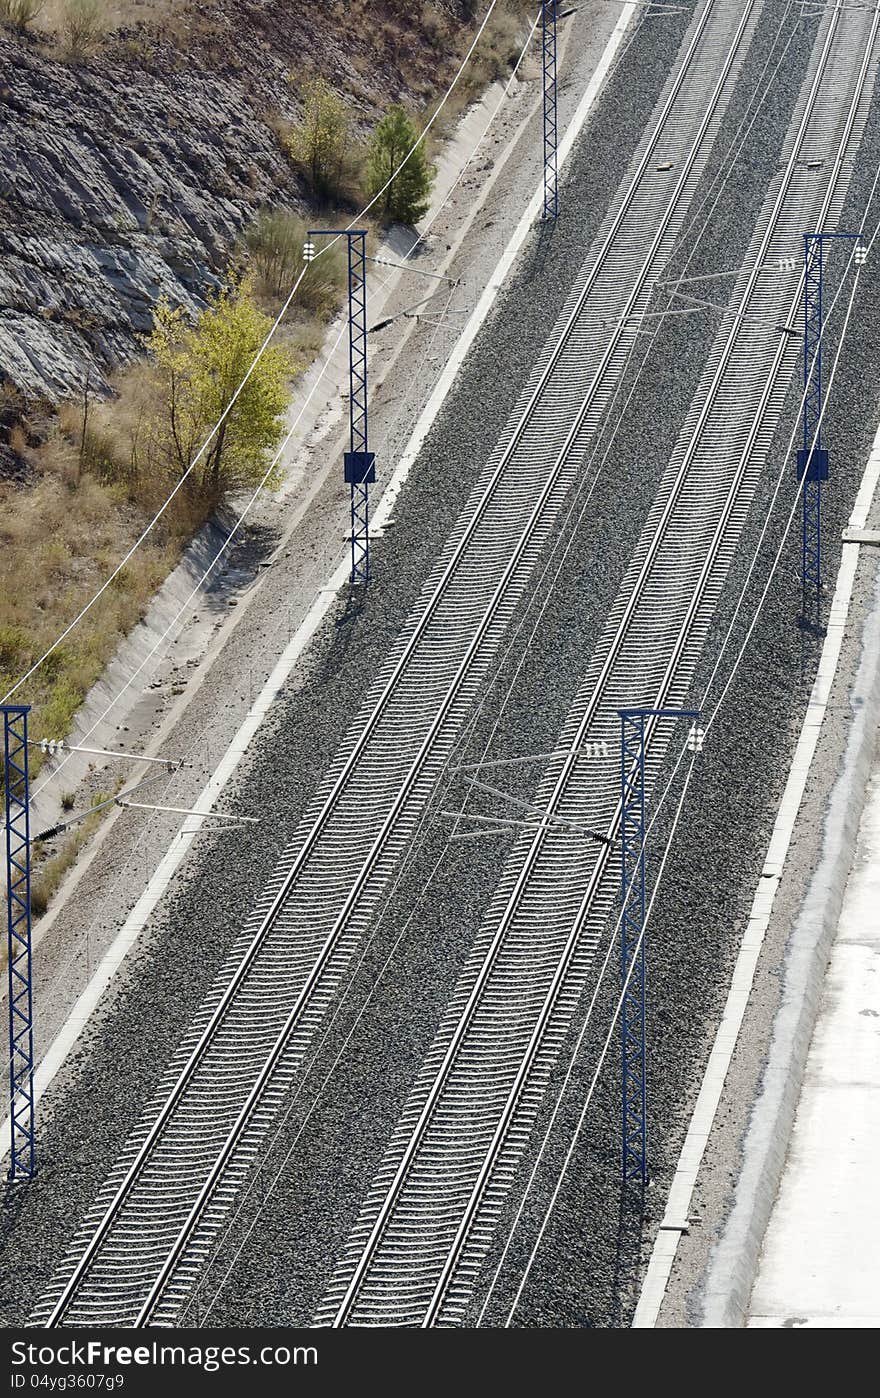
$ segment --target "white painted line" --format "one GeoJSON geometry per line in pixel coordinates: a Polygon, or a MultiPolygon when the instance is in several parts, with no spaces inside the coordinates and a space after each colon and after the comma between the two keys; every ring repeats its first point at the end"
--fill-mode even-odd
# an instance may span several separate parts
{"type": "MultiPolygon", "coordinates": [[[[38,1102],[70,1053],[100,999],[155,910],[204,823],[199,819],[196,825],[185,824],[173,838],[171,845],[34,1074],[34,1101],[38,1102]]],[[[498,263],[498,271],[468,321],[444,371],[424,409],[373,516],[374,528],[385,524],[421,446],[448,393],[467,352],[482,325],[543,203],[543,177],[498,263]]],[[[349,577],[349,564],[345,558],[318,592],[312,606],[282,654],[261,693],[196,802],[194,810],[206,815],[234,773],[263,719],[349,577]]],[[[620,17],[559,147],[560,168],[570,153],[637,7],[636,3],[623,4],[620,17]]],[[[0,1141],[9,1138],[8,1116],[0,1130],[0,1141]]]]}
{"type": "MultiPolygon", "coordinates": [[[[667,1201],[664,1220],[688,1218],[695,1184],[744,1016],[794,826],[803,797],[840,656],[858,560],[859,543],[844,543],[826,634],[818,670],[736,964],[734,976],[667,1201]]],[[[679,1234],[662,1230],[657,1237],[634,1317],[633,1328],[654,1328],[659,1315],[678,1245],[679,1234]]],[[[864,530],[880,476],[880,431],[878,427],[847,530],[864,530]]]]}

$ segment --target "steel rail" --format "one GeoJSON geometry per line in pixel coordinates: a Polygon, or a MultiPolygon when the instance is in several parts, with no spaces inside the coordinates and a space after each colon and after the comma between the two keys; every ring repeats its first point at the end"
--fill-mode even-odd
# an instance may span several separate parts
{"type": "MultiPolygon", "coordinates": [[[[563,330],[557,340],[494,471],[429,600],[319,814],[177,1080],[53,1308],[46,1325],[60,1325],[80,1285],[215,1036],[216,1030],[257,956],[357,761],[381,716],[390,693],[408,663],[493,496],[505,468],[539,406],[541,398],[617,236],[692,61],[712,9],[712,0],[702,13],[687,52],[626,193],[563,330]]],[[[524,552],[596,392],[628,327],[620,324],[607,347],[557,461],[446,696],[337,920],[240,1113],[135,1323],[146,1324],[267,1083],[271,1078],[293,1029],[318,982],[347,919],[400,812],[495,613],[497,605],[524,552]]],[[[703,121],[626,304],[631,308],[648,285],[651,264],[671,221],[715,111],[754,1],[748,1],[703,121]]]]}
{"type": "MultiPolygon", "coordinates": [[[[582,932],[594,891],[607,867],[610,851],[606,846],[600,853],[590,892],[584,897],[556,974],[547,995],[515,1082],[511,1088],[494,1137],[467,1205],[453,1245],[423,1321],[423,1329],[432,1326],[439,1315],[452,1273],[464,1246],[490,1174],[508,1132],[522,1089],[541,1044],[560,990],[582,932]]],[[[732,485],[719,523],[675,647],[652,706],[659,708],[665,704],[721,545],[771,393],[769,380],[732,485]]],[[[875,19],[866,49],[844,136],[839,146],[833,179],[829,183],[819,227],[823,226],[837,180],[860,100],[870,56],[876,37],[880,13],[875,11],[875,19]]],[[[621,810],[619,802],[607,833],[611,839],[619,827],[621,810]]],[[[646,722],[646,745],[661,720],[655,717],[646,722]]],[[[774,380],[784,359],[784,347],[780,342],[773,371],[774,380]]],[[[802,302],[803,282],[802,277],[800,287],[792,302],[792,314],[802,302]]],[[[579,736],[581,741],[593,713],[582,724],[579,736]]]]}
{"type": "MultiPolygon", "coordinates": [[[[740,331],[740,314],[753,294],[796,169],[800,149],[816,104],[840,17],[836,12],[830,23],[812,87],[763,239],[706,398],[691,434],[690,447],[683,460],[591,698],[572,740],[566,738],[567,754],[546,810],[555,816],[575,765],[571,750],[583,741],[598,709],[607,679],[620,653],[636,607],[657,554],[740,331]]],[[[404,1184],[489,979],[500,948],[543,847],[547,831],[543,825],[536,832],[514,888],[419,1117],[333,1322],[334,1328],[345,1324],[404,1184]]],[[[589,907],[607,869],[608,848],[601,851],[496,1128],[421,1325],[430,1327],[439,1315],[448,1286],[537,1055],[580,938],[589,907]]],[[[662,705],[669,691],[720,550],[741,487],[746,467],[785,354],[785,345],[781,340],[753,421],[675,645],[658,688],[656,703],[662,705]]],[[[818,226],[822,226],[831,205],[861,99],[880,16],[876,13],[867,43],[818,226]]],[[[614,837],[620,817],[619,802],[608,825],[608,837],[614,837]]],[[[803,277],[791,305],[799,304],[803,277]]]]}
{"type": "MultiPolygon", "coordinates": [[[[148,1324],[162,1292],[250,1117],[285,1050],[287,1042],[331,956],[377,860],[422,769],[425,760],[457,696],[463,680],[489,628],[508,585],[527,548],[533,530],[544,509],[585,420],[594,396],[626,328],[622,324],[606,349],[581,408],[498,585],[489,606],[456,673],[432,725],[419,750],[332,927],[310,975],[277,1038],[271,1052],[186,1220],[136,1321],[136,1326],[148,1324]]],[[[650,267],[693,166],[705,132],[711,121],[755,1],[748,0],[701,127],[668,205],[666,218],[658,229],[626,305],[632,307],[644,292],[650,267]]],[[[586,285],[591,286],[608,251],[607,241],[586,285]]],[[[289,882],[276,900],[276,906],[288,897],[289,882]]],[[[703,23],[694,36],[691,52],[702,34],[703,23]]],[[[578,303],[578,316],[586,299],[586,288],[578,303]]],[[[710,13],[712,0],[704,12],[703,24],[710,13]]],[[[560,341],[553,362],[564,347],[560,341]]],[[[573,312],[569,329],[576,322],[573,312]]],[[[644,167],[651,147],[639,169],[644,167]]],[[[619,214],[616,229],[623,220],[619,214]]],[[[354,752],[348,762],[353,766],[354,752]]]]}

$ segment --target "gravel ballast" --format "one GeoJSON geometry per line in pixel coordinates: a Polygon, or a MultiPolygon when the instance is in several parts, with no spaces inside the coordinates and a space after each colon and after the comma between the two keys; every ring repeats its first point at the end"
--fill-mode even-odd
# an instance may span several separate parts
{"type": "MultiPolygon", "coordinates": [[[[395,1017],[405,1003],[409,1033],[419,1005],[425,1025],[420,1043],[426,1043],[434,1022],[423,986],[427,972],[451,982],[459,957],[461,928],[472,937],[504,851],[496,847],[483,860],[469,853],[448,856],[442,876],[431,884],[431,901],[418,906],[418,945],[412,931],[395,964],[393,981],[380,994],[344,1051],[350,1063],[344,1088],[338,1077],[300,1135],[305,1109],[294,1111],[277,1159],[293,1146],[286,1188],[279,1192],[279,1207],[261,1212],[258,1246],[248,1248],[212,1317],[232,1321],[257,1314],[308,1319],[308,1297],[316,1295],[315,1254],[333,1251],[353,1214],[352,1179],[362,1178],[359,1163],[351,1160],[351,1139],[375,1161],[407,1077],[408,1041],[399,1059],[389,1062],[388,1037],[393,1025],[395,1048],[402,1047],[395,1017]],[[290,1210],[291,1200],[311,1249],[288,1251],[296,1235],[280,1201],[290,1210]],[[381,1086],[374,1080],[381,1063],[381,1086]]],[[[514,697],[491,749],[494,758],[541,750],[552,742],[570,697],[567,686],[578,673],[578,654],[588,654],[603,618],[609,580],[597,575],[592,535],[587,532],[557,588],[548,622],[531,648],[514,697]],[[590,558],[590,575],[584,576],[584,557],[590,558]]],[[[559,1294],[560,1276],[572,1284],[570,1268],[559,1266],[558,1248],[547,1263],[555,1281],[543,1275],[535,1287],[542,1300],[532,1324],[619,1324],[624,1313],[617,1300],[616,1259],[598,1267],[589,1295],[559,1294]]],[[[710,240],[691,269],[695,275],[731,264],[728,234],[744,216],[743,187],[759,202],[778,153],[780,115],[796,94],[795,68],[788,91],[766,110],[754,136],[765,152],[766,167],[749,166],[749,180],[736,180],[716,212],[714,226],[724,231],[717,241],[710,240]]],[[[652,490],[670,442],[661,439],[644,480],[645,457],[637,446],[650,438],[654,393],[646,392],[629,418],[624,438],[633,455],[615,454],[609,474],[630,502],[637,482],[652,490]]],[[[668,382],[668,365],[676,354],[694,377],[681,374],[665,425],[673,441],[704,358],[689,339],[690,359],[682,359],[680,338],[671,335],[658,348],[653,390],[668,382]]],[[[408,886],[400,892],[398,924],[404,937],[415,900],[444,846],[443,829],[437,829],[418,855],[408,886]]],[[[600,1149],[592,1182],[597,1209],[617,1227],[617,1199],[609,1210],[608,1179],[617,1181],[616,1124],[607,1155],[600,1149]]],[[[603,535],[612,516],[626,557],[631,545],[626,520],[613,512],[613,499],[596,498],[595,511],[603,535]]],[[[349,1029],[343,1022],[314,1078],[319,1083],[349,1029]]],[[[591,1235],[594,1259],[608,1241],[607,1229],[596,1224],[591,1235]]],[[[612,1082],[606,1104],[611,1122],[616,1122],[619,1088],[612,1082]]],[[[489,712],[471,752],[480,752],[495,715],[489,712]]],[[[596,1025],[606,1024],[614,988],[604,1012],[596,1014],[596,1025]]],[[[580,1235],[584,1219],[574,1216],[570,1232],[580,1235]]],[[[231,1249],[216,1270],[221,1277],[233,1254],[231,1249]]],[[[575,1269],[577,1288],[584,1288],[584,1272],[575,1269]]],[[[363,985],[370,985],[377,966],[371,966],[363,985]]],[[[798,56],[804,64],[810,48],[805,43],[798,56]]],[[[741,113],[733,113],[730,120],[735,130],[741,113]]],[[[599,553],[599,568],[611,561],[599,553]]],[[[761,74],[757,59],[752,74],[761,74]]]]}
{"type": "MultiPolygon", "coordinates": [[[[498,874],[504,846],[474,859],[472,848],[448,857],[413,937],[406,929],[408,911],[446,843],[439,827],[422,841],[377,941],[314,1066],[317,1084],[333,1060],[384,955],[402,933],[401,951],[346,1047],[344,1061],[296,1144],[284,1182],[270,1200],[215,1309],[190,1315],[193,1322],[288,1323],[308,1320],[447,997],[498,874]]],[[[711,1023],[726,990],[725,978],[760,863],[815,659],[794,625],[798,541],[792,541],[758,627],[687,804],[652,926],[651,1087],[656,1215],[675,1161],[708,1039],[692,1025],[711,1023]]],[[[377,550],[378,580],[364,612],[338,615],[317,646],[309,676],[278,712],[242,796],[270,813],[301,809],[339,741],[341,723],[395,634],[479,463],[491,448],[510,407],[509,381],[490,401],[484,389],[495,363],[504,362],[517,390],[583,252],[583,222],[563,215],[554,237],[523,272],[478,346],[396,513],[397,529],[377,550]],[[464,415],[480,429],[477,441],[459,430],[464,415]]],[[[20,1320],[18,1294],[34,1297],[159,1074],[189,1008],[202,994],[247,908],[254,876],[271,867],[283,841],[281,822],[266,818],[260,840],[210,844],[197,875],[79,1055],[81,1067],[41,1128],[41,1178],[20,1205],[8,1211],[3,1318],[20,1320]]],[[[702,368],[713,327],[708,316],[702,334],[668,331],[659,339],[587,523],[572,550],[493,742],[493,756],[551,747],[621,575],[702,368]]],[[[614,1054],[599,1087],[585,1147],[569,1175],[515,1323],[546,1325],[625,1325],[638,1242],[616,1197],[618,1087],[614,1054]]],[[[692,273],[732,264],[738,230],[755,218],[810,48],[797,42],[757,128],[739,179],[730,182],[692,273]]],[[[867,328],[877,309],[862,294],[827,431],[841,464],[829,495],[826,540],[838,538],[872,430],[861,384],[877,381],[867,328]]],[[[616,80],[628,97],[616,107],[613,86],[564,192],[569,207],[604,210],[600,195],[646,108],[634,109],[626,66],[616,80]]],[[[631,51],[646,94],[664,75],[675,33],[673,25],[631,51]]],[[[556,1158],[578,1113],[611,1001],[599,1012],[563,1116],[556,1158]]],[[[878,140],[874,119],[863,144],[847,214],[857,213],[878,140]]],[[[757,498],[740,553],[744,571],[766,502],[757,498]]],[[[739,85],[745,95],[761,74],[758,42],[739,85]]],[[[482,747],[497,716],[488,705],[472,744],[482,747]]],[[[797,403],[793,394],[774,449],[779,460],[797,403]]],[[[516,1243],[504,1276],[515,1277],[525,1257],[516,1243]]],[[[305,1115],[305,1099],[291,1118],[287,1148],[305,1115]]],[[[741,577],[735,569],[728,582],[727,603],[737,595],[741,577]]],[[[520,1237],[531,1239],[537,1216],[526,1215],[520,1237]]],[[[780,8],[770,5],[766,27],[774,30],[780,8]]],[[[554,1152],[535,1198],[553,1176],[554,1152]]],[[[737,129],[736,103],[724,129],[737,129]]]]}
{"type": "Polygon", "coordinates": [[[400,628],[485,459],[489,455],[580,266],[585,242],[600,224],[620,177],[622,156],[634,148],[676,52],[687,14],[657,32],[644,30],[600,107],[591,143],[572,156],[571,206],[587,212],[556,228],[552,237],[533,238],[510,286],[476,344],[395,509],[396,528],[375,548],[375,575],[366,607],[350,603],[338,609],[310,652],[306,673],[294,679],[237,786],[237,800],[224,798],[224,807],[262,812],[259,834],[207,840],[188,882],[146,937],[137,961],[120,973],[113,993],[92,1020],[78,1050],[43,1101],[39,1143],[41,1170],[28,1192],[9,1200],[3,1219],[4,1272],[0,1316],[8,1324],[24,1320],[154,1088],[193,1008],[202,1000],[250,908],[253,888],[274,869],[287,837],[338,746],[351,713],[400,628]]]}

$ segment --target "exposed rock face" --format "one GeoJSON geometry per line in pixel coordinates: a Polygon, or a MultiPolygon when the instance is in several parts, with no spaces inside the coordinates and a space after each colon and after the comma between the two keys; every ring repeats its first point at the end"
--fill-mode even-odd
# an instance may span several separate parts
{"type": "MultiPolygon", "coordinates": [[[[422,94],[449,69],[450,52],[438,53],[420,32],[421,8],[398,0],[373,0],[368,24],[360,0],[321,0],[288,6],[257,0],[217,0],[210,5],[180,5],[177,31],[137,29],[114,37],[95,61],[75,67],[53,59],[47,45],[0,34],[0,381],[12,384],[29,399],[55,399],[81,392],[87,373],[93,389],[105,385],[108,370],[137,354],[156,300],[164,293],[177,304],[198,305],[217,281],[242,228],[259,207],[280,198],[296,203],[303,195],[270,121],[273,115],[295,118],[295,90],[287,76],[321,72],[348,97],[357,116],[368,120],[387,100],[407,95],[407,80],[422,94]]],[[[447,0],[435,7],[451,33],[472,10],[468,0],[447,0]]]]}
{"type": "Polygon", "coordinates": [[[55,398],[80,390],[87,368],[95,385],[109,366],[127,360],[138,349],[138,337],[150,329],[152,305],[164,293],[177,302],[196,303],[213,283],[245,220],[291,182],[290,170],[273,131],[253,113],[237,85],[205,73],[176,73],[169,79],[128,68],[113,75],[50,62],[6,38],[0,39],[0,121],[4,133],[0,168],[0,373],[29,396],[55,398]]]}

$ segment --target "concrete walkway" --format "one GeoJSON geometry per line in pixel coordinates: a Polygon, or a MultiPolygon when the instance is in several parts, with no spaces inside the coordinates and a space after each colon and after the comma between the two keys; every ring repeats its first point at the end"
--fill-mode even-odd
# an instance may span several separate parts
{"type": "Polygon", "coordinates": [[[856,850],[823,993],[780,1191],[773,1209],[749,1309],[748,1327],[874,1327],[880,1325],[880,1210],[877,1206],[877,1157],[880,1150],[880,756],[876,755],[856,850]]]}

